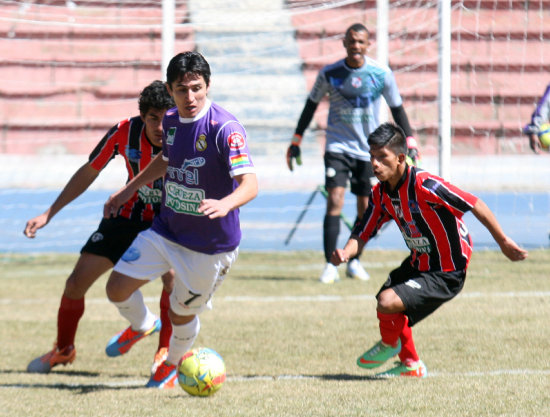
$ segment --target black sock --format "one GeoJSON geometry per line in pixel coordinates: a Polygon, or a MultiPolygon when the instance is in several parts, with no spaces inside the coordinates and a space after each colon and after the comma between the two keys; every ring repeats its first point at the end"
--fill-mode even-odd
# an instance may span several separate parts
{"type": "Polygon", "coordinates": [[[325,257],[328,263],[332,254],[336,249],[338,236],[340,229],[340,220],[339,216],[335,216],[325,215],[324,219],[323,228],[323,241],[325,257]]]}

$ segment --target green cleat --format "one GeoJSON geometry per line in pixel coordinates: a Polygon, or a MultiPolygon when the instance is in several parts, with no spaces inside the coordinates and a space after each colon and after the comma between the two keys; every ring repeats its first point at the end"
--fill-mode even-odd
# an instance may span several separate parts
{"type": "Polygon", "coordinates": [[[357,365],[363,368],[369,369],[379,367],[389,359],[394,356],[398,354],[401,350],[401,343],[399,339],[396,347],[386,345],[380,341],[377,343],[370,349],[357,359],[357,365]]]}
{"type": "Polygon", "coordinates": [[[427,376],[427,369],[424,363],[420,359],[419,361],[406,363],[400,362],[396,362],[397,366],[391,369],[381,373],[375,375],[378,377],[383,378],[405,376],[423,378],[427,376]]]}

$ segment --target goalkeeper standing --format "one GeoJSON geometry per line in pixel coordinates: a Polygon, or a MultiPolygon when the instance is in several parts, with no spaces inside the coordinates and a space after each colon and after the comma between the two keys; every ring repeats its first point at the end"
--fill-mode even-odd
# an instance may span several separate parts
{"type": "MultiPolygon", "coordinates": [[[[311,121],[321,99],[328,93],[330,106],[327,124],[324,161],[325,167],[325,186],[328,193],[326,211],[323,226],[323,242],[326,264],[319,281],[329,284],[339,280],[338,270],[330,261],[331,254],[335,250],[340,229],[340,215],[342,211],[348,178],[351,183],[351,192],[357,196],[357,222],[366,209],[371,188],[376,181],[372,169],[367,136],[379,126],[378,116],[382,97],[386,100],[395,121],[405,132],[409,148],[408,155],[415,164],[419,154],[394,76],[390,68],[382,65],[365,55],[370,44],[368,30],[363,24],[357,23],[347,28],[343,42],[347,57],[325,67],[320,71],[300,117],[286,156],[289,169],[293,171],[293,159],[301,166],[300,144],[304,132],[311,121]]],[[[346,276],[357,279],[368,280],[369,276],[358,260],[360,252],[347,263],[346,276]]]]}

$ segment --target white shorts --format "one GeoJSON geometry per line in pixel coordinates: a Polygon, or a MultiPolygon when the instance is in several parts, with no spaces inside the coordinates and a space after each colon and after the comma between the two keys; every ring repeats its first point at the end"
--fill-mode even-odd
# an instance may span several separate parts
{"type": "Polygon", "coordinates": [[[174,289],[170,296],[171,309],[178,315],[186,316],[198,314],[204,310],[212,308],[211,299],[215,291],[223,281],[227,273],[238,255],[238,248],[233,251],[210,255],[193,251],[166,239],[150,229],[147,229],[139,234],[114,267],[117,272],[136,279],[152,281],[172,268],[175,273],[174,289]]]}

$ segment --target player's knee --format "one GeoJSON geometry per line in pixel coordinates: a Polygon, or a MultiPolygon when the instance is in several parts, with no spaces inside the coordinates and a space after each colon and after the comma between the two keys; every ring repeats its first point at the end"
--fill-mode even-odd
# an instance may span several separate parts
{"type": "Polygon", "coordinates": [[[170,270],[162,275],[161,279],[162,279],[164,289],[167,293],[171,293],[173,289],[174,285],[174,274],[173,270],[170,270]]]}
{"type": "Polygon", "coordinates": [[[377,302],[377,311],[382,313],[389,314],[395,313],[403,311],[404,307],[402,301],[392,289],[387,290],[383,291],[378,295],[377,302]]]}
{"type": "Polygon", "coordinates": [[[174,325],[184,325],[189,323],[195,319],[196,315],[192,315],[184,316],[178,315],[171,310],[173,309],[169,309],[168,314],[171,321],[174,325]]]}
{"type": "Polygon", "coordinates": [[[76,270],[74,270],[67,279],[65,284],[64,295],[72,299],[77,299],[82,298],[85,294],[87,288],[84,288],[82,281],[79,277],[79,275],[76,270]]]}
{"type": "Polygon", "coordinates": [[[116,273],[112,273],[107,282],[106,287],[106,293],[109,300],[113,302],[120,302],[128,299],[131,294],[131,292],[126,289],[121,279],[117,279],[116,273]]]}

